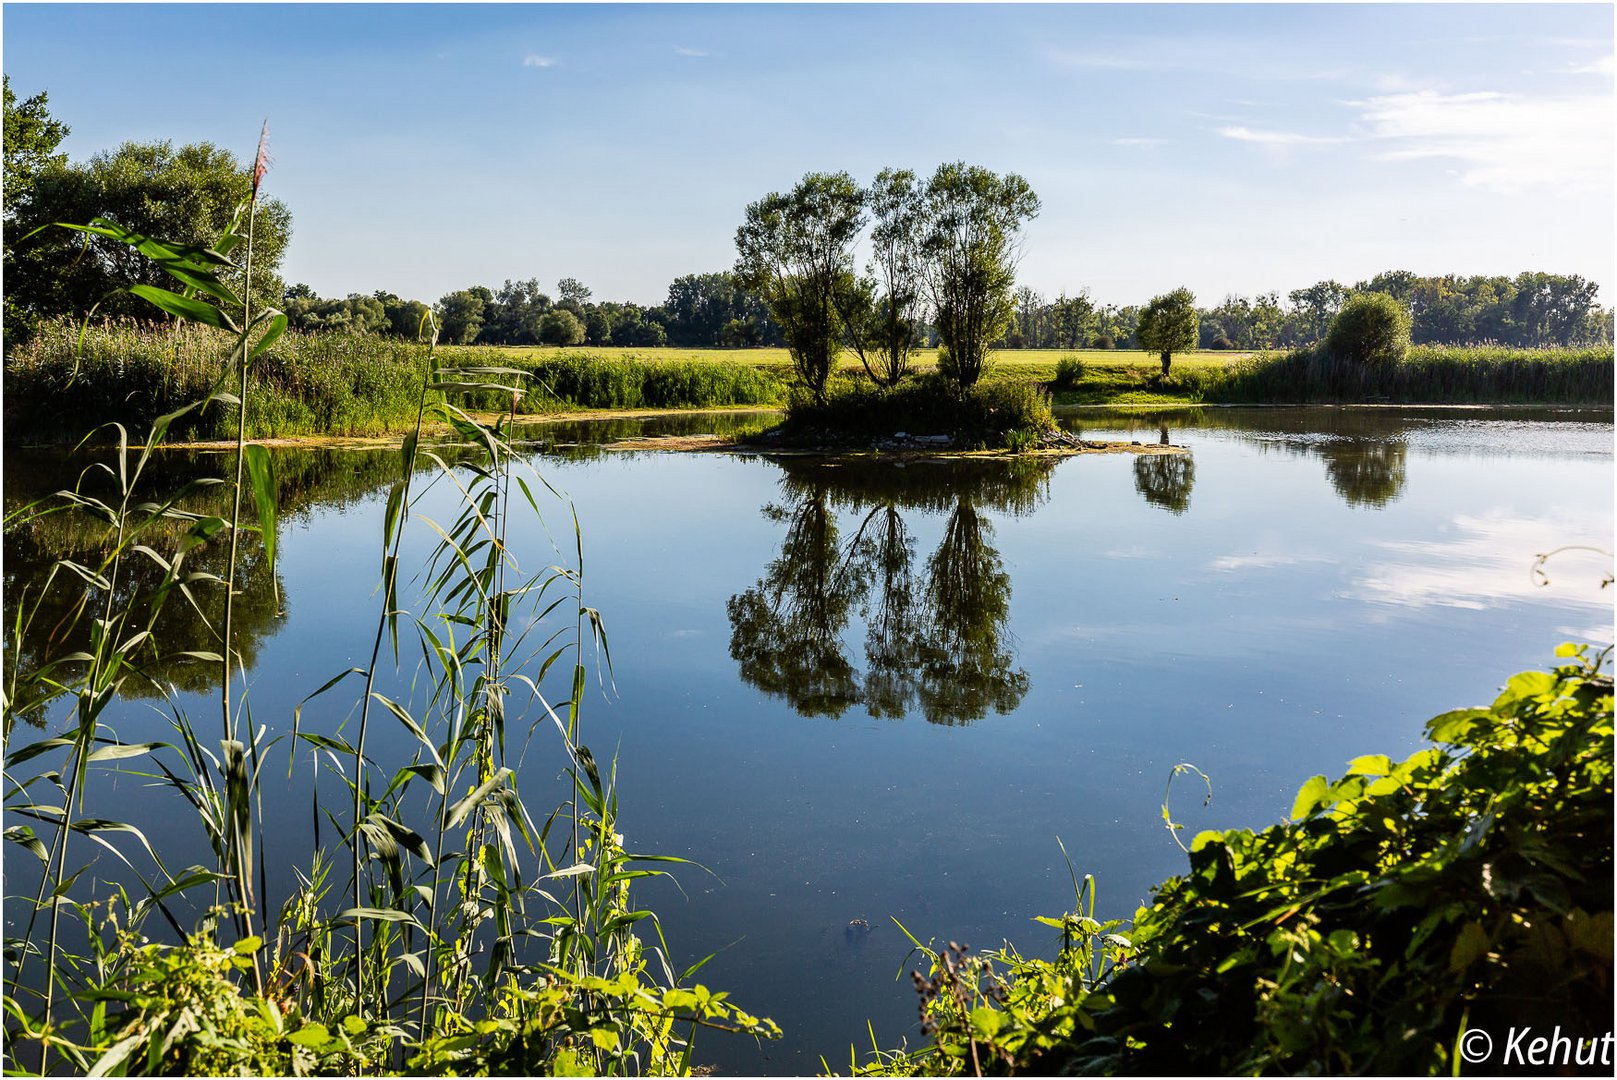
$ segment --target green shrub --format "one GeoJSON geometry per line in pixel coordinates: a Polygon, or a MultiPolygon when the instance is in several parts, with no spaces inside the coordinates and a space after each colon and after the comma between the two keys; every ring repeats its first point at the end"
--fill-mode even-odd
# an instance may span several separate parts
{"type": "Polygon", "coordinates": [[[1093,342],[1093,347],[1097,349],[1102,349],[1108,350],[1116,348],[1116,341],[1110,334],[1101,334],[1096,337],[1093,342]]]}
{"type": "Polygon", "coordinates": [[[1427,723],[1431,746],[1398,763],[1381,754],[1356,758],[1334,783],[1319,775],[1302,786],[1287,822],[1259,831],[1203,832],[1190,844],[1188,872],[1166,881],[1128,927],[1096,922],[1092,907],[1047,923],[1064,931],[1056,961],[1026,960],[1008,949],[967,964],[958,955],[933,953],[931,978],[917,978],[932,1045],[910,1054],[878,1054],[870,1073],[951,1075],[987,1071],[1034,1074],[1458,1074],[1454,1053],[1467,1030],[1487,1031],[1496,1050],[1486,1068],[1511,1068],[1501,1055],[1512,1028],[1588,1038],[1607,1032],[1612,1010],[1613,737],[1612,682],[1578,646],[1564,645],[1559,667],[1515,675],[1490,707],[1453,710],[1427,723]]]}
{"type": "Polygon", "coordinates": [[[787,404],[788,435],[816,441],[825,436],[870,439],[898,434],[948,434],[958,443],[1003,446],[1012,431],[1027,430],[1043,433],[1055,427],[1048,392],[1036,382],[1006,379],[984,381],[964,390],[950,380],[933,372],[882,390],[864,378],[840,378],[829,384],[825,401],[819,402],[806,392],[794,391],[787,404]]]}
{"type": "Polygon", "coordinates": [[[1085,368],[1082,359],[1076,355],[1062,356],[1057,362],[1054,383],[1055,387],[1061,389],[1073,389],[1084,378],[1085,368]]]}
{"type": "Polygon", "coordinates": [[[1410,315],[1405,306],[1387,293],[1358,293],[1348,298],[1332,322],[1325,340],[1326,351],[1340,360],[1363,364],[1393,364],[1403,359],[1410,345],[1410,315]]]}
{"type": "Polygon", "coordinates": [[[538,328],[538,338],[543,344],[570,346],[583,344],[586,334],[585,327],[581,320],[571,311],[564,309],[557,309],[546,313],[541,317],[538,328]]]}

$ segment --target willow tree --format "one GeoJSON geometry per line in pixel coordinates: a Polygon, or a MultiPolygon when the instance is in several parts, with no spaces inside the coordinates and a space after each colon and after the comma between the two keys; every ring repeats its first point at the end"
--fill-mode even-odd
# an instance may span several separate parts
{"type": "Polygon", "coordinates": [[[853,248],[864,222],[864,194],[847,173],[809,173],[788,193],[771,193],[748,207],[736,237],[738,256],[735,272],[745,286],[763,297],[773,319],[780,325],[798,378],[820,403],[825,400],[825,386],[842,346],[847,295],[856,287],[853,248]]]}
{"type": "Polygon", "coordinates": [[[872,253],[867,276],[849,296],[850,305],[843,310],[849,340],[873,382],[886,388],[898,384],[910,370],[912,354],[924,321],[922,228],[925,218],[924,191],[913,171],[886,169],[879,173],[865,195],[873,223],[870,238],[872,253]]]}
{"type": "Polygon", "coordinates": [[[981,167],[955,163],[941,165],[926,186],[923,243],[927,285],[940,341],[938,370],[964,388],[975,384],[985,368],[990,346],[1004,334],[1013,316],[1017,247],[1022,225],[1038,213],[1040,202],[1025,179],[1013,173],[1001,176],[981,167]]]}
{"type": "Polygon", "coordinates": [[[1141,313],[1135,335],[1139,347],[1145,351],[1159,353],[1162,376],[1167,376],[1170,370],[1172,353],[1193,350],[1199,342],[1199,322],[1194,295],[1187,289],[1182,287],[1154,298],[1141,313]]]}

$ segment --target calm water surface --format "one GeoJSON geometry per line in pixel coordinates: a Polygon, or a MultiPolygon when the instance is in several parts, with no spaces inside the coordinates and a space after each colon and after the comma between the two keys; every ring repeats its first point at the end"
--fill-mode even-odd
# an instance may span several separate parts
{"type": "MultiPolygon", "coordinates": [[[[599,760],[618,754],[622,828],[634,849],[689,857],[704,866],[643,890],[682,966],[717,951],[699,978],[784,1026],[786,1039],[763,1047],[710,1036],[697,1055],[729,1072],[811,1073],[868,1044],[867,1017],[886,1046],[917,1034],[901,922],[918,937],[1049,951],[1052,932],[1030,920],[1069,908],[1073,892],[1058,837],[1079,874],[1094,873],[1107,912],[1126,915],[1184,861],[1159,819],[1164,784],[1175,762],[1192,762],[1214,779],[1214,799],[1178,788],[1173,813],[1191,830],[1275,822],[1303,780],[1363,753],[1406,754],[1421,745],[1422,722],[1443,709],[1488,701],[1508,673],[1545,664],[1560,640],[1612,641],[1612,598],[1598,584],[1610,561],[1572,552],[1551,563],[1547,588],[1529,579],[1534,554],[1567,544],[1612,545],[1611,414],[1552,410],[1212,409],[1154,414],[1083,411],[1065,419],[1089,437],[1187,445],[1189,456],[1094,455],[1054,462],[862,463],[586,450],[538,454],[535,465],[575,500],[584,536],[586,599],[607,618],[616,684],[587,703],[585,736],[599,760]]],[[[249,594],[254,720],[285,732],[296,702],[346,666],[363,663],[374,621],[382,494],[391,455],[325,454],[282,457],[283,498],[303,507],[281,526],[280,609],[260,579],[249,594]]],[[[313,832],[305,764],[276,801],[267,857],[283,870],[302,858],[313,832]]],[[[99,812],[129,811],[201,862],[206,855],[184,815],[127,778],[99,812]]],[[[7,602],[41,553],[72,548],[72,534],[7,539],[7,602]]],[[[541,728],[528,751],[522,781],[531,805],[558,780],[558,758],[541,728]]],[[[546,428],[544,438],[585,444],[641,433],[639,422],[546,428]]],[[[124,738],[164,736],[160,715],[136,703],[120,719],[124,738]]],[[[519,544],[530,567],[556,559],[550,537],[536,529],[519,544]]],[[[24,487],[47,467],[8,459],[8,502],[24,487]]],[[[656,434],[716,429],[712,417],[657,422],[656,434]]],[[[347,708],[334,703],[305,721],[337,726],[347,708]]],[[[572,544],[569,522],[550,519],[561,548],[572,544]]]]}

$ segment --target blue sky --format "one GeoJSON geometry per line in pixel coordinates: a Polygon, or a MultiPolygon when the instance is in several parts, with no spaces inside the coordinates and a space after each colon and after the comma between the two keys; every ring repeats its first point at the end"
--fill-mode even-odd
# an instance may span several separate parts
{"type": "Polygon", "coordinates": [[[1227,293],[1284,292],[1330,277],[1350,284],[1382,269],[1505,274],[1532,268],[1585,275],[1614,302],[1612,5],[582,5],[4,5],[4,68],[20,96],[47,89],[53,113],[73,127],[65,148],[77,160],[129,140],[214,141],[248,159],[267,116],[274,167],[266,183],[294,211],[294,235],[282,272],[328,296],[385,289],[426,301],[470,284],[577,276],[601,298],[661,302],[673,277],[732,265],[734,232],[746,204],[815,170],[846,170],[865,181],[887,164],[928,171],[956,159],[1027,176],[1044,205],[1026,233],[1019,279],[1051,296],[1087,288],[1098,302],[1135,303],[1184,283],[1209,305],[1227,293]]]}

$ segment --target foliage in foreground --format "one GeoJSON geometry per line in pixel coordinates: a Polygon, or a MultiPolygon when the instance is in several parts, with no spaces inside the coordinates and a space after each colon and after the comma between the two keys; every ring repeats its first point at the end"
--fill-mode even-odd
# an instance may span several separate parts
{"type": "Polygon", "coordinates": [[[1613,684],[1577,646],[1566,645],[1555,671],[1516,674],[1490,707],[1448,711],[1426,725],[1433,745],[1397,763],[1380,754],[1359,757],[1334,784],[1321,775],[1302,785],[1289,821],[1260,831],[1203,832],[1189,846],[1189,871],[1164,883],[1128,927],[1095,921],[1092,907],[1046,923],[1062,928],[1063,946],[1054,961],[1026,959],[1008,947],[984,958],[929,950],[930,974],[916,977],[930,1046],[908,1053],[879,1053],[862,1071],[869,1075],[1289,1073],[1449,1074],[1466,1030],[1488,1031],[1499,1049],[1512,1026],[1594,1037],[1608,1030],[1612,1008],[1613,684]]]}
{"type": "Polygon", "coordinates": [[[184,247],[136,235],[103,218],[81,228],[139,251],[186,291],[137,284],[129,291],[167,312],[217,329],[213,384],[196,399],[155,419],[138,452],[115,424],[116,447],[81,475],[102,474],[105,499],[80,486],[7,512],[8,531],[56,514],[82,513],[102,528],[87,565],[64,558],[7,602],[6,653],[38,662],[9,666],[0,704],[6,755],[6,840],[39,861],[7,875],[4,1008],[11,1071],[97,1075],[354,1072],[688,1074],[697,1027],[776,1036],[776,1025],[741,1011],[671,967],[666,946],[639,937],[656,916],[631,904],[630,883],[664,873],[623,848],[613,773],[604,778],[583,740],[586,644],[610,663],[600,614],[583,603],[582,541],[573,512],[575,564],[524,572],[509,543],[523,525],[544,525],[535,489],[557,491],[523,475],[510,435],[523,373],[505,368],[441,368],[430,344],[417,366],[413,430],[400,449],[384,517],[377,616],[368,665],[339,672],[293,710],[289,737],[253,723],[246,691],[232,700],[233,678],[247,669],[235,607],[250,567],[273,581],[278,512],[273,459],[245,437],[257,368],[288,325],[282,312],[252,309],[221,280],[246,224],[244,276],[253,268],[253,200],[246,201],[213,248],[184,247]],[[167,436],[193,413],[218,402],[236,409],[235,482],[202,476],[154,496],[142,475],[167,436]],[[315,766],[312,845],[273,879],[299,878],[277,913],[272,902],[263,780],[285,762],[289,778],[302,751],[315,766]],[[205,837],[214,862],[172,871],[137,823],[96,816],[120,773],[142,778],[205,837]],[[539,828],[520,792],[516,767],[545,719],[556,729],[568,794],[539,828]],[[164,655],[180,655],[218,671],[222,739],[213,742],[159,676],[164,655]],[[164,691],[176,741],[123,742],[120,706],[142,682],[164,691]],[[418,640],[415,692],[396,701],[377,689],[385,639],[399,668],[399,629],[418,640]],[[421,566],[417,613],[399,588],[403,536],[421,523],[438,536],[421,566]],[[447,528],[421,515],[417,472],[430,471],[461,495],[447,528]],[[185,598],[209,630],[201,642],[159,638],[159,612],[185,598]],[[489,393],[508,403],[499,423],[482,424],[443,398],[489,393]],[[388,759],[366,733],[384,711],[411,737],[400,755],[388,759]],[[449,456],[420,444],[429,411],[461,440],[449,456]],[[88,876],[87,839],[115,854],[129,874],[88,876]],[[64,654],[25,647],[36,634],[70,640],[88,624],[88,649],[64,654]],[[230,506],[207,514],[192,498],[205,487],[225,487],[230,506]],[[154,562],[162,579],[131,591],[129,564],[154,562]],[[222,574],[201,570],[191,556],[225,547],[222,574]],[[195,594],[222,593],[223,618],[213,624],[195,594]],[[17,745],[33,722],[57,727],[52,736],[17,745]],[[263,559],[244,559],[243,534],[257,531],[263,559]],[[321,818],[338,832],[330,848],[321,842],[321,818]]]}

